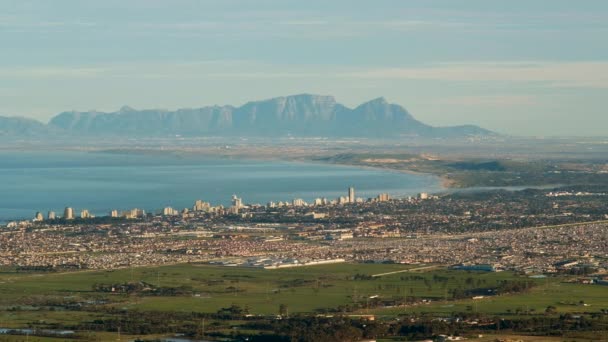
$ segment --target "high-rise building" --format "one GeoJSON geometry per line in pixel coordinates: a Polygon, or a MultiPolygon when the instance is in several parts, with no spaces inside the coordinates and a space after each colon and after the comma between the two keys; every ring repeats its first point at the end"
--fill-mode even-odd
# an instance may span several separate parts
{"type": "Polygon", "coordinates": [[[424,200],[429,199],[429,194],[424,192],[423,192],[419,194],[419,199],[424,200]]]}
{"type": "Polygon", "coordinates": [[[49,220],[53,220],[56,219],[56,213],[53,211],[49,211],[47,215],[47,216],[49,220]]]}
{"type": "Polygon", "coordinates": [[[64,209],[64,213],[63,218],[67,220],[75,219],[74,218],[74,213],[73,208],[69,207],[67,207],[64,209]]]}
{"type": "Polygon", "coordinates": [[[119,215],[118,210],[112,210],[110,213],[110,217],[115,218],[117,218],[119,215]]]}
{"type": "Polygon", "coordinates": [[[145,210],[136,208],[133,209],[121,212],[121,216],[128,219],[142,218],[146,215],[145,210]]]}
{"type": "Polygon", "coordinates": [[[382,202],[388,201],[390,200],[390,196],[386,193],[382,193],[377,196],[377,201],[382,202]]]}
{"type": "Polygon", "coordinates": [[[195,211],[202,211],[207,212],[209,211],[211,207],[210,203],[202,201],[203,200],[197,200],[193,206],[192,210],[195,211]]]}
{"type": "Polygon", "coordinates": [[[348,192],[348,202],[351,203],[355,203],[355,191],[354,187],[349,187],[348,192]]]}
{"type": "Polygon", "coordinates": [[[136,218],[136,214],[133,209],[130,210],[122,211],[121,216],[127,219],[134,219],[136,218]]]}
{"type": "Polygon", "coordinates": [[[232,206],[237,208],[242,208],[243,204],[242,203],[242,199],[238,197],[235,195],[233,195],[232,198],[232,206]]]}
{"type": "Polygon", "coordinates": [[[43,214],[41,212],[37,212],[35,216],[34,221],[35,221],[39,222],[44,220],[43,214]]]}
{"type": "Polygon", "coordinates": [[[292,202],[292,204],[294,207],[305,206],[306,204],[306,202],[302,199],[294,199],[292,202]]]}
{"type": "Polygon", "coordinates": [[[162,212],[164,216],[175,216],[179,215],[179,211],[170,207],[165,207],[162,212]]]}
{"type": "Polygon", "coordinates": [[[83,209],[80,214],[80,216],[82,219],[86,219],[91,218],[91,215],[87,209],[83,209]]]}

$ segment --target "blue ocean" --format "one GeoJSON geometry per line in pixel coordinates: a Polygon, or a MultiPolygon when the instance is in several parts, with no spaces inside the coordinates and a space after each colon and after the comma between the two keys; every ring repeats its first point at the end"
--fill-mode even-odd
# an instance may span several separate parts
{"type": "Polygon", "coordinates": [[[441,189],[440,180],[435,176],[403,173],[374,169],[312,163],[212,158],[192,155],[148,154],[126,154],[62,151],[0,151],[0,221],[29,218],[33,218],[36,212],[56,211],[60,216],[66,206],[74,207],[76,213],[85,208],[97,216],[106,215],[111,209],[123,210],[133,208],[141,208],[152,212],[169,205],[179,209],[191,206],[197,198],[216,204],[228,205],[233,194],[243,198],[244,203],[266,203],[270,201],[290,201],[295,198],[301,198],[309,202],[318,197],[334,198],[346,195],[348,186],[356,187],[356,197],[372,197],[385,192],[395,197],[413,195],[420,192],[433,192],[441,189]]]}

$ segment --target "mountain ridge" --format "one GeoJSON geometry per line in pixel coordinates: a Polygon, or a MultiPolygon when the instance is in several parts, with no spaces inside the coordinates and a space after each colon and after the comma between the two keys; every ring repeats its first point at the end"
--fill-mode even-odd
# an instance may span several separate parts
{"type": "Polygon", "coordinates": [[[474,125],[467,125],[447,127],[434,127],[417,120],[402,106],[390,103],[383,97],[376,98],[351,108],[337,102],[334,96],[305,94],[300,94],[248,102],[238,107],[227,105],[220,106],[216,105],[197,108],[184,108],[173,110],[149,109],[138,110],[125,105],[115,112],[86,111],[68,111],[57,114],[45,125],[32,119],[17,119],[19,123],[0,118],[0,134],[13,131],[17,134],[27,134],[44,130],[74,135],[182,136],[316,136],[339,137],[370,137],[374,138],[408,136],[437,137],[453,137],[477,135],[494,135],[494,133],[474,125]]]}

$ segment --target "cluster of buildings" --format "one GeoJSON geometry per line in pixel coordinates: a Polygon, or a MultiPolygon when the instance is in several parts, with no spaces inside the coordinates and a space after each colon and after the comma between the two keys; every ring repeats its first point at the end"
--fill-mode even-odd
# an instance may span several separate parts
{"type": "MultiPolygon", "coordinates": [[[[231,206],[227,208],[221,205],[217,206],[213,206],[208,202],[197,199],[191,209],[187,208],[180,210],[169,207],[165,207],[159,211],[159,214],[166,216],[178,216],[184,214],[188,214],[190,211],[197,212],[223,214],[238,214],[241,209],[248,207],[244,204],[243,200],[234,194],[231,199],[231,206]]],[[[298,198],[294,199],[290,202],[268,202],[266,207],[271,208],[319,206],[352,204],[357,203],[364,203],[365,199],[355,197],[355,191],[354,187],[349,187],[347,196],[342,196],[333,200],[329,200],[326,198],[316,198],[311,205],[302,199],[298,198]]],[[[120,212],[117,210],[111,210],[108,216],[114,218],[122,218],[131,219],[142,218],[146,216],[145,210],[135,208],[130,210],[120,212]]],[[[76,218],[74,209],[70,207],[65,207],[62,218],[65,220],[71,220],[76,218]]],[[[366,200],[373,202],[385,202],[390,200],[390,196],[385,193],[381,193],[375,198],[366,200]]],[[[82,219],[88,219],[96,217],[86,209],[82,209],[78,217],[82,219]]],[[[33,220],[35,222],[40,222],[45,220],[44,216],[41,212],[37,212],[33,220]]],[[[54,211],[49,211],[45,219],[54,220],[59,218],[54,211]]],[[[429,194],[421,193],[420,198],[428,198],[429,194]]],[[[261,205],[254,205],[253,206],[258,207],[261,205]]]]}
{"type": "MultiPolygon", "coordinates": [[[[316,198],[312,203],[308,203],[302,199],[294,199],[291,203],[287,202],[269,202],[266,207],[272,208],[289,207],[287,206],[298,207],[317,206],[338,205],[353,204],[358,203],[362,203],[366,202],[366,200],[360,197],[355,197],[355,190],[353,187],[349,187],[347,196],[341,196],[333,200],[330,200],[326,198],[316,198]]],[[[368,202],[384,202],[390,200],[390,195],[383,193],[374,198],[367,199],[367,203],[368,202]]]]}
{"type": "Polygon", "coordinates": [[[608,233],[608,224],[589,223],[575,226],[567,226],[551,228],[537,228],[511,229],[495,232],[462,233],[449,235],[441,234],[422,235],[388,239],[369,239],[337,240],[331,244],[336,253],[355,251],[354,259],[363,262],[386,262],[410,264],[433,264],[452,265],[453,269],[476,271],[485,271],[510,270],[532,274],[573,273],[578,268],[586,267],[602,274],[608,275],[608,233]]]}
{"type": "Polygon", "coordinates": [[[607,196],[608,194],[604,193],[593,192],[579,191],[552,191],[546,194],[547,197],[557,197],[576,196],[607,196]]]}
{"type": "MultiPolygon", "coordinates": [[[[70,207],[66,207],[63,214],[62,218],[67,220],[71,220],[76,218],[75,214],[74,209],[70,207]]],[[[79,215],[80,218],[85,219],[93,218],[95,217],[86,209],[82,209],[79,215]]],[[[46,220],[41,212],[37,212],[33,221],[38,222],[46,220]]],[[[47,220],[54,220],[58,218],[54,211],[49,211],[47,214],[47,220]]]]}
{"type": "Polygon", "coordinates": [[[407,233],[382,235],[382,231],[388,232],[385,225],[372,222],[359,224],[356,228],[332,228],[325,224],[252,224],[234,225],[225,222],[227,218],[209,219],[201,224],[177,222],[162,216],[157,216],[152,219],[108,224],[91,224],[83,223],[48,225],[43,229],[25,230],[14,229],[0,232],[0,266],[47,267],[66,269],[103,269],[191,262],[206,262],[228,266],[275,268],[302,266],[333,262],[396,263],[434,265],[455,265],[454,269],[481,271],[511,270],[533,274],[567,273],[578,274],[576,270],[591,269],[596,273],[593,284],[603,284],[608,272],[608,224],[593,223],[547,228],[507,229],[499,232],[493,231],[446,234],[442,233],[419,234],[407,233]],[[378,232],[375,236],[365,232],[369,230],[378,232]]]}
{"type": "Polygon", "coordinates": [[[128,219],[133,219],[142,218],[146,216],[146,211],[142,209],[136,208],[120,212],[117,210],[112,210],[110,213],[110,217],[114,218],[118,218],[120,217],[128,219]]]}
{"type": "MultiPolygon", "coordinates": [[[[17,223],[0,232],[0,263],[5,265],[92,268],[110,268],[184,262],[215,261],[232,265],[254,267],[292,267],[318,261],[337,260],[368,262],[456,265],[455,269],[472,270],[514,270],[529,273],[577,272],[580,267],[608,270],[608,224],[602,222],[608,218],[605,196],[545,196],[549,191],[505,193],[499,192],[478,196],[437,196],[421,194],[415,198],[390,200],[387,194],[357,204],[354,189],[349,189],[346,203],[356,203],[351,205],[309,204],[297,201],[281,206],[246,205],[239,196],[232,196],[231,207],[216,206],[198,199],[190,208],[179,211],[167,207],[157,214],[148,214],[139,208],[124,212],[112,211],[111,217],[144,218],[139,220],[45,220],[36,224],[35,229],[21,229],[17,223]]],[[[66,208],[64,218],[74,218],[74,209],[66,208]]],[[[84,218],[92,216],[84,209],[79,215],[84,218]]]]}
{"type": "MultiPolygon", "coordinates": [[[[47,213],[46,220],[55,220],[61,218],[65,220],[72,220],[77,218],[84,219],[90,219],[96,217],[87,209],[82,209],[78,215],[75,214],[75,210],[71,207],[66,207],[63,212],[63,216],[59,217],[54,211],[50,211],[47,213]]],[[[146,213],[145,210],[136,208],[125,211],[120,212],[117,210],[110,210],[108,217],[116,218],[120,217],[130,219],[141,218],[145,217],[146,213]]],[[[45,220],[44,216],[41,212],[37,212],[33,220],[35,222],[40,222],[45,220]]]]}

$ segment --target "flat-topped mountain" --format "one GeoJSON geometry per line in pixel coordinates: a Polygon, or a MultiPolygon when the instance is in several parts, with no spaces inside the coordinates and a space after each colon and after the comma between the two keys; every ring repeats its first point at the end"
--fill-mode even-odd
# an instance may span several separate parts
{"type": "Polygon", "coordinates": [[[380,138],[404,136],[449,137],[475,135],[492,135],[490,131],[472,125],[451,127],[432,127],[417,120],[401,106],[389,103],[382,97],[362,104],[352,109],[336,102],[334,97],[303,94],[251,102],[240,107],[228,106],[211,106],[193,109],[179,109],[174,111],[160,110],[136,110],[126,106],[115,112],[108,113],[92,111],[88,112],[63,112],[50,120],[48,127],[57,130],[76,135],[168,136],[172,135],[195,136],[287,136],[368,137],[380,138]]]}

